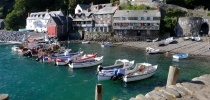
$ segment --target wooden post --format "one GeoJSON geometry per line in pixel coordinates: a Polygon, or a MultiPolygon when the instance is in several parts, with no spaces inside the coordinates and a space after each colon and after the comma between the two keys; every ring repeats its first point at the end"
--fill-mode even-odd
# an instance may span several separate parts
{"type": "Polygon", "coordinates": [[[9,95],[7,94],[0,94],[0,100],[9,100],[9,95]]]}
{"type": "Polygon", "coordinates": [[[169,73],[168,74],[167,85],[165,86],[175,85],[177,81],[179,72],[179,68],[172,66],[170,66],[169,73]]]}
{"type": "Polygon", "coordinates": [[[102,84],[98,84],[96,85],[95,94],[95,100],[102,100],[102,84]]]}

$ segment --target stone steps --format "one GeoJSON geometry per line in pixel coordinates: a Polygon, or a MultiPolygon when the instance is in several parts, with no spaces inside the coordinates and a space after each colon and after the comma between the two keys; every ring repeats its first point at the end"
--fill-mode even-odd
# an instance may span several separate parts
{"type": "Polygon", "coordinates": [[[190,82],[177,83],[176,85],[172,85],[167,87],[157,87],[153,90],[149,92],[145,95],[140,94],[135,97],[135,98],[133,97],[129,100],[210,100],[210,75],[204,75],[202,76],[191,79],[193,80],[190,82]]]}

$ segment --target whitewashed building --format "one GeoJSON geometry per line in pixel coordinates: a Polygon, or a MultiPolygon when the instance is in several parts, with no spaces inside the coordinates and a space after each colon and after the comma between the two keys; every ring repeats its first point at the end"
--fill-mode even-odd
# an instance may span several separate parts
{"type": "Polygon", "coordinates": [[[63,12],[61,10],[57,11],[50,11],[50,13],[47,9],[45,12],[34,12],[29,14],[26,20],[26,30],[38,32],[47,32],[47,25],[46,27],[48,20],[49,22],[50,16],[55,16],[59,15],[60,16],[64,16],[63,12]]]}

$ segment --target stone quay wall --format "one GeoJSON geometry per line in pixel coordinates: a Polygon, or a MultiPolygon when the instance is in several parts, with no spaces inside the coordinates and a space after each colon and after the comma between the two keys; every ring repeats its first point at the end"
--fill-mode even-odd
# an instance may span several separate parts
{"type": "Polygon", "coordinates": [[[175,85],[171,85],[166,87],[157,87],[153,90],[147,93],[146,95],[140,94],[135,97],[130,98],[130,100],[210,100],[210,74],[206,74],[199,77],[194,78],[189,82],[176,83],[175,85]]]}
{"type": "MultiPolygon", "coordinates": [[[[210,22],[210,17],[203,17],[205,18],[199,17],[180,17],[178,20],[178,22],[175,28],[175,32],[176,32],[178,36],[192,36],[199,35],[201,28],[201,27],[203,24],[207,24],[209,28],[210,22]]],[[[206,33],[209,35],[210,35],[210,32],[206,33]]]]}

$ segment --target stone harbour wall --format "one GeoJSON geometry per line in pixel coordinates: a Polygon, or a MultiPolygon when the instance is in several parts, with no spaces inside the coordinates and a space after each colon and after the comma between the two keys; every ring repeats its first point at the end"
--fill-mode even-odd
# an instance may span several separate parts
{"type": "Polygon", "coordinates": [[[187,82],[177,83],[176,85],[172,85],[165,87],[157,87],[153,90],[147,93],[146,95],[140,94],[135,97],[130,98],[130,100],[210,100],[210,74],[205,74],[207,75],[203,75],[199,77],[197,77],[192,79],[191,82],[187,82]]]}

